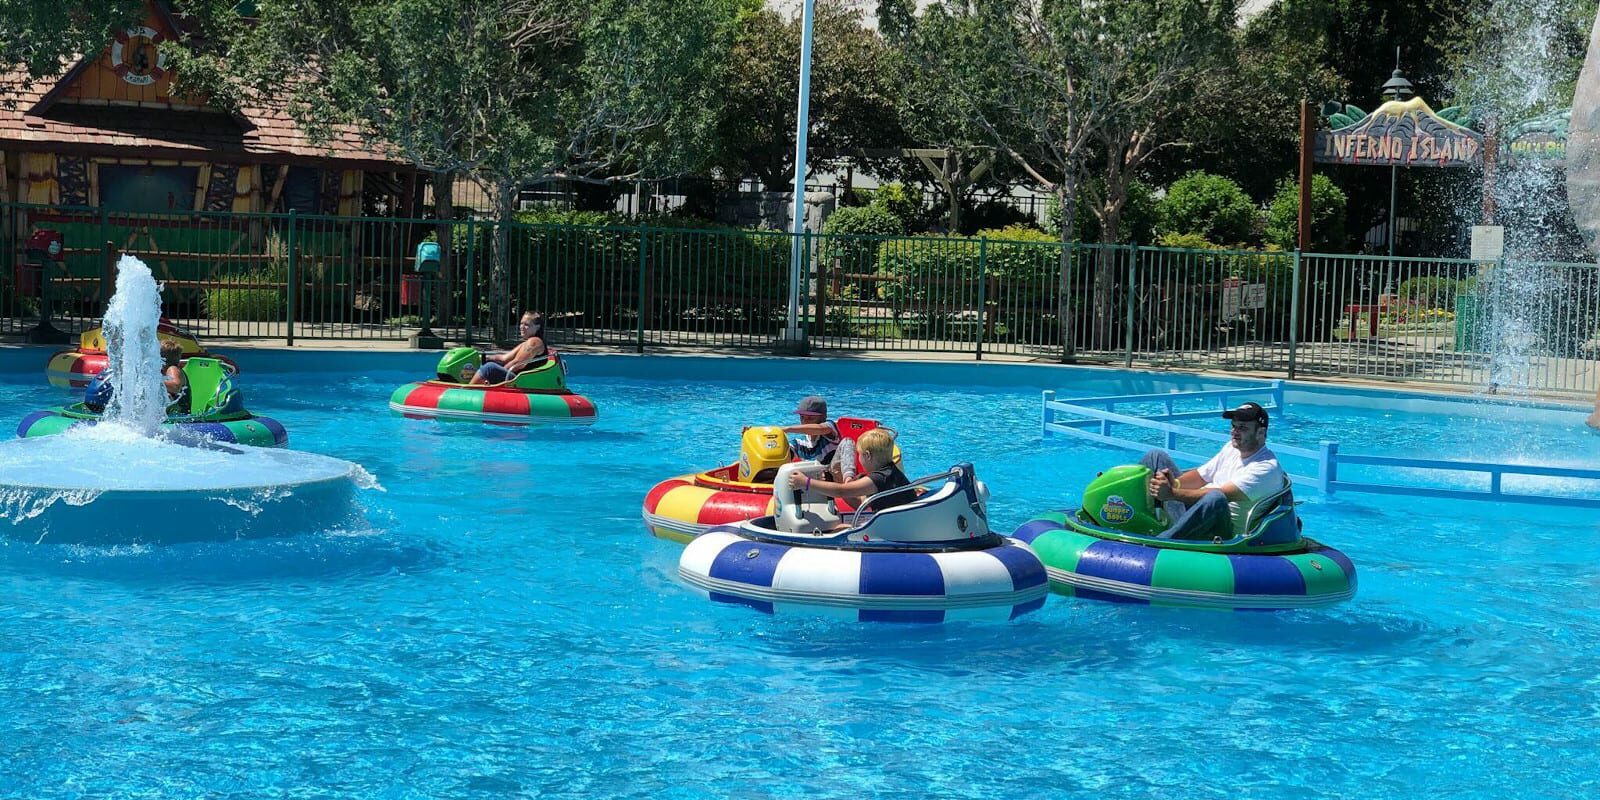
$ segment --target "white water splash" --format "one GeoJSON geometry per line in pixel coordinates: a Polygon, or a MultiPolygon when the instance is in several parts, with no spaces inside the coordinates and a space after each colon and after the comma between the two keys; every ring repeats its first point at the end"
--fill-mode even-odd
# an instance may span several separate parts
{"type": "MultiPolygon", "coordinates": [[[[1586,310],[1594,307],[1591,282],[1583,273],[1548,262],[1585,259],[1572,237],[1566,213],[1563,170],[1531,158],[1512,163],[1500,153],[1495,177],[1495,224],[1504,226],[1505,257],[1497,267],[1482,270],[1475,290],[1487,308],[1478,323],[1488,350],[1488,392],[1523,398],[1549,379],[1545,372],[1574,369],[1586,343],[1586,310]]],[[[1478,41],[1460,43],[1471,55],[1454,86],[1454,102],[1470,107],[1482,127],[1492,123],[1503,141],[1515,125],[1571,105],[1570,84],[1576,63],[1568,50],[1572,4],[1569,0],[1492,0],[1484,15],[1498,23],[1483,30],[1478,41]]],[[[1478,183],[1471,180],[1469,195],[1457,198],[1458,214],[1463,224],[1480,224],[1478,183]]]]}
{"type": "MultiPolygon", "coordinates": [[[[104,415],[104,427],[119,426],[147,438],[155,436],[165,418],[167,398],[161,375],[162,364],[157,333],[161,304],[160,291],[148,266],[133,256],[123,255],[118,263],[116,286],[103,321],[113,393],[104,415]]],[[[105,435],[117,436],[113,430],[105,435]]]]}

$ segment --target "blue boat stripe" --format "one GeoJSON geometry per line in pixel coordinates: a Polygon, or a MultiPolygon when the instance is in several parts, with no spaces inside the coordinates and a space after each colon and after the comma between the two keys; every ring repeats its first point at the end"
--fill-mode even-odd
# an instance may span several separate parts
{"type": "Polygon", "coordinates": [[[255,421],[261,424],[271,432],[274,441],[277,445],[281,446],[287,443],[287,432],[283,425],[274,419],[267,417],[256,417],[255,421]]]}
{"type": "Polygon", "coordinates": [[[17,438],[26,438],[28,430],[40,419],[55,415],[49,411],[36,411],[29,414],[20,421],[17,428],[17,438]]]}
{"type": "Polygon", "coordinates": [[[859,594],[866,595],[921,596],[943,596],[946,591],[944,575],[937,561],[930,553],[862,553],[860,567],[859,594]]]}
{"type": "Polygon", "coordinates": [[[1330,547],[1323,546],[1313,552],[1314,555],[1323,556],[1335,562],[1343,570],[1349,586],[1353,591],[1356,587],[1357,581],[1356,570],[1351,560],[1340,551],[1330,547]]]}
{"type": "Polygon", "coordinates": [[[984,551],[1005,566],[1011,577],[1013,589],[1019,590],[1041,585],[1047,582],[1048,578],[1043,565],[1035,554],[1023,547],[1008,543],[1004,546],[984,551]]]}
{"type": "Polygon", "coordinates": [[[1030,544],[1039,536],[1050,531],[1064,529],[1064,525],[1056,521],[1044,519],[1035,519],[1025,523],[1014,531],[1010,536],[1030,544]]]}
{"type": "Polygon", "coordinates": [[[1076,570],[1080,574],[1140,586],[1150,586],[1155,562],[1159,549],[1106,540],[1097,540],[1082,551],[1076,570]]]}
{"type": "Polygon", "coordinates": [[[1234,595],[1272,595],[1303,596],[1306,592],[1305,580],[1298,566],[1287,558],[1263,555],[1228,555],[1227,557],[1234,573],[1234,595]]]}
{"type": "Polygon", "coordinates": [[[741,539],[730,543],[721,550],[713,560],[709,572],[710,578],[740,582],[752,586],[771,587],[778,564],[789,548],[785,546],[741,539]]]}

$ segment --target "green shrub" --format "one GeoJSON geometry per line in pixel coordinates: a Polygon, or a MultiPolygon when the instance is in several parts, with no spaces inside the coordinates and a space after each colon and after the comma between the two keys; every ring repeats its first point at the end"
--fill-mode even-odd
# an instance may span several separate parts
{"type": "Polygon", "coordinates": [[[1398,295],[1402,302],[1423,307],[1454,310],[1455,299],[1464,282],[1444,276],[1421,276],[1405,280],[1398,286],[1398,295]]]}
{"type": "Polygon", "coordinates": [[[1221,249],[1220,246],[1206,239],[1202,234],[1194,233],[1163,233],[1158,236],[1157,241],[1158,246],[1165,248],[1208,250],[1221,249]]]}
{"type": "Polygon", "coordinates": [[[920,189],[899,183],[889,183],[881,186],[872,193],[871,207],[875,207],[887,212],[900,220],[902,230],[914,230],[920,228],[922,222],[927,215],[925,208],[923,195],[920,189]]]}
{"type": "MultiPolygon", "coordinates": [[[[641,309],[652,327],[749,331],[765,330],[786,308],[791,237],[783,233],[736,229],[688,218],[660,216],[630,220],[593,212],[525,211],[509,232],[508,288],[517,308],[544,310],[548,319],[563,318],[575,325],[616,329],[636,326],[641,309]],[[641,297],[648,299],[646,308],[638,308],[641,297]],[[641,227],[645,245],[641,255],[641,227]]],[[[480,298],[493,288],[480,268],[480,298]]]]}
{"type": "MultiPolygon", "coordinates": [[[[212,320],[268,322],[287,320],[286,289],[256,287],[251,284],[286,284],[288,276],[287,246],[282,235],[274,231],[268,234],[265,244],[266,263],[243,272],[230,274],[221,279],[222,286],[205,288],[202,298],[203,311],[212,320]]],[[[303,281],[308,274],[320,274],[321,265],[311,259],[302,258],[300,262],[303,281]]]]}
{"type": "Polygon", "coordinates": [[[876,269],[878,248],[883,238],[904,235],[904,225],[900,219],[880,206],[840,208],[829,216],[823,227],[825,237],[823,257],[831,264],[837,258],[838,267],[846,273],[871,273],[876,269]]]}
{"type": "MultiPolygon", "coordinates": [[[[1134,243],[1145,244],[1155,240],[1159,206],[1153,187],[1141,181],[1133,180],[1128,185],[1128,196],[1122,212],[1116,244],[1134,243]]],[[[1075,220],[1078,241],[1089,242],[1103,242],[1099,221],[1089,209],[1086,193],[1079,191],[1078,210],[1075,220]]],[[[1059,237],[1062,221],[1061,205],[1058,199],[1053,194],[1047,202],[1045,231],[1059,237]]]]}
{"type": "Polygon", "coordinates": [[[885,242],[879,249],[878,274],[887,279],[878,285],[878,295],[890,304],[896,323],[914,335],[937,337],[946,335],[950,322],[963,312],[977,309],[979,267],[979,247],[977,241],[963,237],[950,237],[928,234],[885,242]]]}
{"type": "MultiPolygon", "coordinates": [[[[1345,229],[1347,200],[1346,195],[1325,175],[1314,173],[1312,183],[1312,211],[1310,248],[1312,252],[1342,252],[1347,238],[1345,229]]],[[[1285,178],[1279,184],[1267,213],[1266,241],[1287,250],[1298,246],[1299,184],[1293,178],[1285,178]]]]}
{"type": "Polygon", "coordinates": [[[1228,178],[1200,171],[1192,171],[1172,184],[1159,204],[1157,233],[1161,235],[1172,234],[1197,234],[1212,242],[1243,243],[1252,240],[1258,214],[1255,206],[1239,185],[1228,178]]]}
{"type": "MultiPolygon", "coordinates": [[[[284,290],[261,288],[236,288],[225,286],[205,289],[203,302],[206,315],[213,320],[270,322],[286,320],[286,303],[284,290]]],[[[258,271],[231,277],[227,281],[245,284],[274,282],[282,279],[275,279],[267,272],[258,271]]]]}

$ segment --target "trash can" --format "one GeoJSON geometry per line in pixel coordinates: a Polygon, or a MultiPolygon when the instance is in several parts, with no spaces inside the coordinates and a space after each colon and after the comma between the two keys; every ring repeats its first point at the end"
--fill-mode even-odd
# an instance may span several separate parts
{"type": "Polygon", "coordinates": [[[1458,352],[1480,352],[1484,350],[1485,331],[1481,328],[1480,298],[1477,294],[1463,292],[1455,295],[1454,350],[1458,352]]]}
{"type": "Polygon", "coordinates": [[[422,275],[415,273],[405,273],[401,275],[400,296],[400,304],[405,307],[414,307],[420,304],[422,281],[422,275]]]}

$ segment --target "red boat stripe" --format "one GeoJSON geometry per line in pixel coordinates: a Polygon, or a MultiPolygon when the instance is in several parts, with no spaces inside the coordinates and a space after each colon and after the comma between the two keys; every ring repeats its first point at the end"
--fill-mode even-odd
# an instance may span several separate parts
{"type": "Polygon", "coordinates": [[[509,391],[485,390],[483,400],[482,409],[483,413],[490,413],[526,416],[530,415],[530,407],[528,395],[519,392],[509,391]]]}
{"type": "Polygon", "coordinates": [[[566,401],[571,417],[590,417],[595,416],[595,406],[587,398],[580,395],[563,395],[562,398],[566,401]]]}
{"type": "Polygon", "coordinates": [[[645,500],[644,508],[652,514],[660,501],[661,497],[673,489],[683,486],[692,485],[693,482],[677,478],[673,478],[660,483],[650,490],[645,500]]]}
{"type": "Polygon", "coordinates": [[[701,524],[719,524],[739,522],[765,515],[769,504],[772,498],[770,494],[762,494],[743,492],[716,492],[702,505],[696,521],[701,524]]]}
{"type": "Polygon", "coordinates": [[[420,408],[438,408],[439,397],[450,387],[425,383],[410,391],[406,397],[403,405],[420,408]]]}

